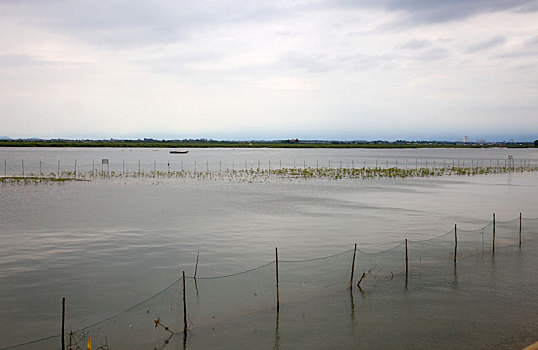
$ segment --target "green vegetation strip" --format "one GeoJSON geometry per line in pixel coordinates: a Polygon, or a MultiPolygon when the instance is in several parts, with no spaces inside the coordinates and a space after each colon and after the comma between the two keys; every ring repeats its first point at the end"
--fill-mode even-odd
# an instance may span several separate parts
{"type": "Polygon", "coordinates": [[[398,141],[394,142],[384,141],[293,141],[286,140],[280,141],[228,141],[198,140],[114,140],[110,141],[102,140],[0,140],[0,147],[106,147],[119,148],[123,147],[144,148],[387,148],[391,149],[396,148],[485,148],[499,147],[520,148],[534,147],[538,144],[531,142],[520,142],[516,143],[502,142],[488,143],[484,144],[441,141],[398,141]]]}
{"type": "Polygon", "coordinates": [[[0,177],[0,183],[18,183],[31,184],[36,183],[57,182],[81,181],[90,181],[87,179],[74,178],[56,177],[48,177],[26,176],[8,176],[4,177],[0,177]]]}

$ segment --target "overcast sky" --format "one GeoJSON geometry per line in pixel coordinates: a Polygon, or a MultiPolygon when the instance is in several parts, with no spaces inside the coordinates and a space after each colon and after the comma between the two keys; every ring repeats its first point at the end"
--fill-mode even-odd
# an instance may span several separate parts
{"type": "Polygon", "coordinates": [[[57,138],[204,138],[227,139],[431,139],[457,140],[466,135],[473,139],[504,140],[512,139],[533,140],[538,138],[538,0],[427,0],[227,1],[0,0],[0,136],[57,138]]]}

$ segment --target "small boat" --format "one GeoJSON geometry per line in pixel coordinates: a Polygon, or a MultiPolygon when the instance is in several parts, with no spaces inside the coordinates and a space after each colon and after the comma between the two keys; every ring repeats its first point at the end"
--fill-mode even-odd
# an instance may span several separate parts
{"type": "Polygon", "coordinates": [[[188,151],[170,151],[170,154],[186,154],[190,151],[186,150],[188,151]]]}

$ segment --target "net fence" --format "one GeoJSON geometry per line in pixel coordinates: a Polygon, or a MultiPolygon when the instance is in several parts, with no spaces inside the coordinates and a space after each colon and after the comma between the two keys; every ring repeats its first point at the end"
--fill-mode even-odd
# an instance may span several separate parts
{"type": "MultiPolygon", "coordinates": [[[[416,241],[403,241],[389,249],[373,253],[358,249],[352,249],[328,256],[304,260],[287,259],[285,251],[279,251],[279,258],[257,267],[234,274],[218,276],[180,276],[167,287],[137,304],[91,325],[81,326],[65,333],[66,349],[86,349],[91,338],[92,349],[136,349],[146,348],[159,349],[171,342],[181,344],[186,320],[187,331],[198,329],[210,329],[262,311],[287,308],[313,298],[326,298],[350,287],[365,289],[376,287],[388,288],[420,284],[422,279],[429,279],[428,284],[452,282],[456,263],[467,258],[490,258],[506,249],[513,249],[538,240],[538,219],[518,218],[511,221],[501,222],[495,221],[477,230],[463,230],[456,226],[440,236],[431,239],[416,241]]],[[[61,340],[60,334],[0,349],[35,349],[58,348],[61,340]]]]}

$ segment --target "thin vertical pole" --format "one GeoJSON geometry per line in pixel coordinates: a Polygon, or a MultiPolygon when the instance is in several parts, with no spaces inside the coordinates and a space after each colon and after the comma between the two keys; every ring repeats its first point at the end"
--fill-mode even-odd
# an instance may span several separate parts
{"type": "Polygon", "coordinates": [[[22,164],[22,174],[24,177],[24,160],[21,160],[22,164]]]}
{"type": "Polygon", "coordinates": [[[206,159],[206,172],[209,172],[208,162],[206,159]]]}
{"type": "Polygon", "coordinates": [[[141,171],[140,160],[138,162],[138,176],[140,176],[141,171]]]}
{"type": "Polygon", "coordinates": [[[184,329],[185,334],[187,331],[187,318],[186,301],[185,282],[185,271],[183,271],[183,311],[184,329]]]}
{"type": "Polygon", "coordinates": [[[122,162],[122,176],[125,176],[125,163],[123,159],[122,162]]]}
{"type": "Polygon", "coordinates": [[[521,242],[522,242],[521,238],[522,230],[522,214],[520,211],[519,218],[519,247],[521,247],[521,242]]]}
{"type": "Polygon", "coordinates": [[[222,170],[222,161],[219,161],[219,172],[223,171],[222,170]]]}
{"type": "Polygon", "coordinates": [[[350,288],[354,287],[353,286],[354,269],[355,263],[356,253],[357,247],[357,243],[355,243],[353,256],[352,265],[351,273],[350,284],[350,288]]]}
{"type": "Polygon", "coordinates": [[[406,284],[407,286],[408,276],[408,241],[409,240],[405,239],[405,255],[406,271],[406,284]]]}
{"type": "Polygon", "coordinates": [[[4,176],[7,176],[7,160],[4,160],[4,170],[5,168],[4,172],[4,176]]]}
{"type": "Polygon", "coordinates": [[[198,264],[199,260],[199,250],[197,254],[195,269],[194,276],[195,280],[196,279],[197,273],[198,264]]]}
{"type": "Polygon", "coordinates": [[[41,178],[42,170],[42,164],[40,159],[39,164],[39,175],[41,178]]]}
{"type": "Polygon", "coordinates": [[[74,171],[75,177],[77,177],[77,160],[75,160],[74,171]]]}
{"type": "Polygon", "coordinates": [[[62,350],[66,349],[65,348],[65,340],[64,336],[65,328],[65,297],[63,297],[62,300],[62,319],[61,334],[62,350]]]}
{"type": "Polygon", "coordinates": [[[495,249],[495,223],[496,225],[495,220],[495,213],[493,213],[493,230],[492,235],[493,233],[492,248],[492,252],[494,255],[495,249]]]}
{"type": "Polygon", "coordinates": [[[456,263],[457,259],[457,224],[455,224],[454,227],[454,236],[455,242],[454,259],[454,263],[456,263]]]}
{"type": "Polygon", "coordinates": [[[276,287],[277,305],[277,313],[279,310],[279,288],[278,265],[278,249],[279,248],[275,247],[276,269],[276,287]]]}
{"type": "Polygon", "coordinates": [[[57,170],[58,168],[57,173],[58,177],[60,177],[60,160],[58,160],[58,166],[57,170]]]}
{"type": "Polygon", "coordinates": [[[95,176],[95,169],[94,160],[92,160],[92,176],[95,176]]]}

